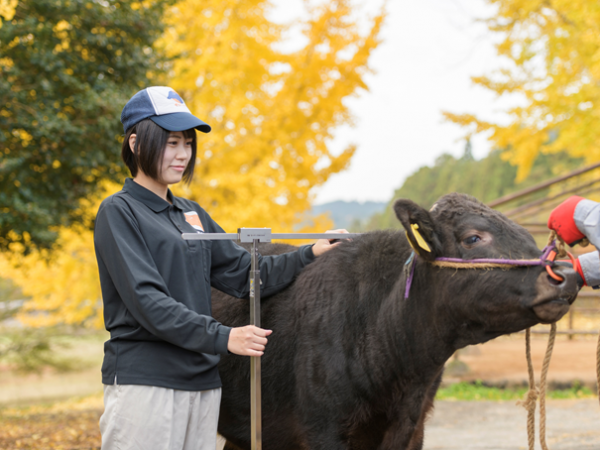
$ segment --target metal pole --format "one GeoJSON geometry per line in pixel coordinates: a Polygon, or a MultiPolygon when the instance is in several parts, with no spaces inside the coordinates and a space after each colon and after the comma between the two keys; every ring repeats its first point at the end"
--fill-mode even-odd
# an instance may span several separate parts
{"type": "Polygon", "coordinates": [[[553,178],[553,179],[541,183],[512,194],[507,195],[488,203],[488,206],[493,208],[500,205],[546,188],[554,184],[585,173],[600,167],[600,162],[592,165],[573,171],[565,175],[553,178]]]}
{"type": "MultiPolygon", "coordinates": [[[[251,357],[250,362],[251,394],[251,450],[262,450],[262,424],[261,401],[261,357],[251,357]]],[[[261,285],[260,274],[260,268],[258,265],[258,250],[257,245],[260,239],[253,239],[251,255],[250,294],[250,323],[257,327],[261,327],[260,300],[260,289],[261,285]]]]}

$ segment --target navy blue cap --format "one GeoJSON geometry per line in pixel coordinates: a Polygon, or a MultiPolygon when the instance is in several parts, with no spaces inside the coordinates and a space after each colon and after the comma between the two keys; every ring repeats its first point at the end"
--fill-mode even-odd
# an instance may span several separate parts
{"type": "Polygon", "coordinates": [[[161,86],[153,86],[140,91],[133,96],[127,103],[122,111],[121,120],[125,132],[142,120],[149,118],[163,128],[169,131],[183,131],[189,129],[195,128],[202,132],[207,133],[211,131],[211,127],[207,124],[193,115],[187,107],[181,97],[172,88],[161,86]]]}

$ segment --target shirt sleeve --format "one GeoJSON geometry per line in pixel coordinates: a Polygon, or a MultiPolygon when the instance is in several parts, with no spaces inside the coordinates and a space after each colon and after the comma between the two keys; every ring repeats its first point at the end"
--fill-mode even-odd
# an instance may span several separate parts
{"type": "Polygon", "coordinates": [[[600,203],[585,199],[579,202],[576,207],[574,215],[574,220],[576,225],[580,232],[584,234],[588,239],[596,248],[600,248],[600,203]]]}
{"type": "MultiPolygon", "coordinates": [[[[600,203],[585,199],[579,202],[575,210],[574,217],[575,223],[577,227],[598,250],[600,247],[600,203]]],[[[579,259],[586,282],[590,286],[597,288],[600,284],[600,257],[597,251],[595,252],[587,253],[579,257],[579,259]]]]}
{"type": "MultiPolygon", "coordinates": [[[[249,275],[251,267],[251,255],[247,250],[231,241],[216,240],[212,242],[211,265],[211,285],[216,288],[230,295],[240,298],[247,298],[249,294],[249,275]]],[[[259,255],[259,261],[261,284],[261,295],[266,296],[272,295],[290,285],[303,268],[315,259],[312,249],[312,245],[301,246],[297,251],[279,255],[267,256],[259,255]]],[[[214,229],[210,232],[224,232],[222,228],[209,217],[211,224],[214,229]]]]}
{"type": "Polygon", "coordinates": [[[592,286],[594,289],[598,289],[600,286],[600,256],[598,251],[587,253],[582,255],[578,257],[584,276],[585,280],[588,286],[592,286]]]}
{"type": "Polygon", "coordinates": [[[226,354],[230,328],[221,324],[212,317],[196,313],[170,296],[169,290],[155,264],[149,249],[143,238],[136,220],[128,207],[113,200],[102,207],[97,214],[94,237],[97,256],[101,259],[120,298],[133,318],[143,327],[157,337],[180,347],[200,353],[219,354],[226,354]]]}

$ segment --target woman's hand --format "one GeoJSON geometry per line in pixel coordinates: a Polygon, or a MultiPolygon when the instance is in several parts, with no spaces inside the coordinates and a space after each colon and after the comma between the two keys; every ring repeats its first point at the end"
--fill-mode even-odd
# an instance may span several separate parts
{"type": "MultiPolygon", "coordinates": [[[[328,251],[332,248],[340,244],[339,239],[336,238],[332,239],[320,239],[313,245],[312,250],[315,257],[317,257],[328,251]]],[[[336,230],[329,230],[324,233],[348,233],[348,231],[344,229],[338,229],[336,230]]]]}
{"type": "Polygon", "coordinates": [[[266,337],[272,333],[272,330],[265,330],[252,325],[242,327],[232,328],[230,333],[227,347],[230,352],[238,355],[249,356],[262,356],[268,341],[266,337]]]}

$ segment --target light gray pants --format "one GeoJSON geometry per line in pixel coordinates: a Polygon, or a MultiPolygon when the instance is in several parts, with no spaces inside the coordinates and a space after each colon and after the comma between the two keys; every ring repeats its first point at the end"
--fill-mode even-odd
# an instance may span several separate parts
{"type": "Polygon", "coordinates": [[[204,391],[184,391],[151,386],[125,385],[104,385],[104,400],[105,410],[100,419],[100,429],[102,437],[102,450],[216,450],[217,426],[221,394],[221,388],[204,391]]]}

